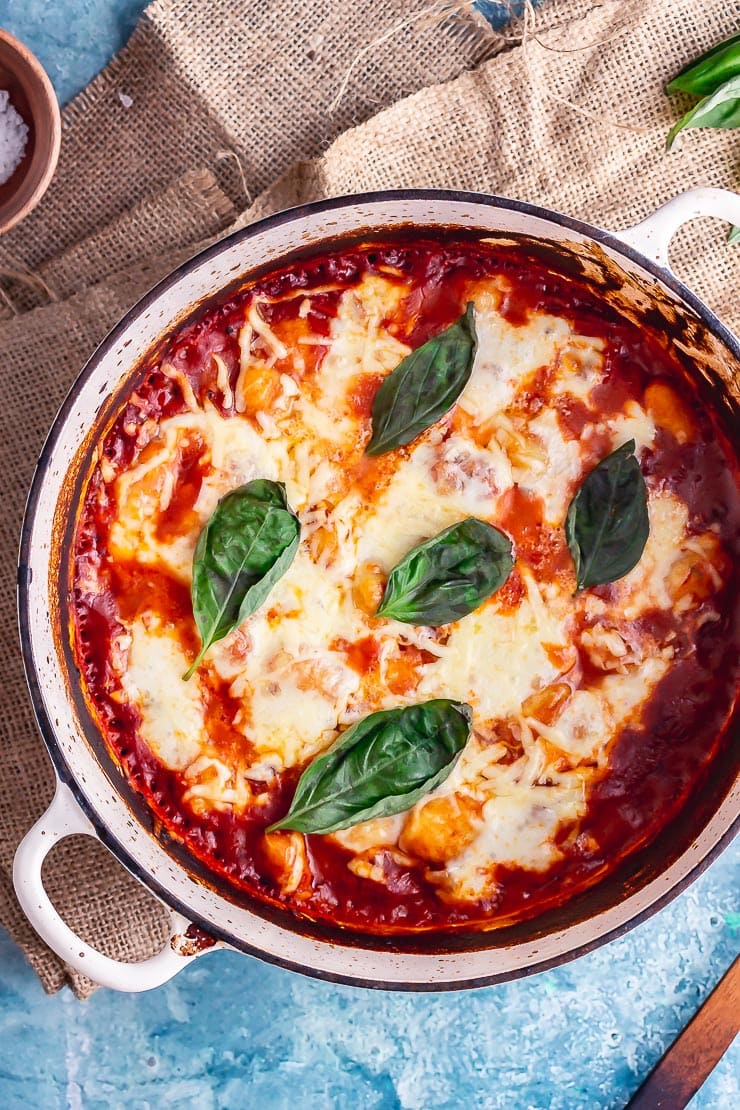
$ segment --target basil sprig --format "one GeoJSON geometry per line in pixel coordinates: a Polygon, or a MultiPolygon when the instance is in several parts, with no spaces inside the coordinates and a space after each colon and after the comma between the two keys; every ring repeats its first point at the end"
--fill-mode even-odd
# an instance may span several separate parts
{"type": "MultiPolygon", "coordinates": [[[[665,91],[668,96],[676,92],[688,93],[702,99],[676,123],[669,133],[666,146],[670,149],[677,135],[686,128],[734,129],[740,126],[740,33],[714,47],[687,65],[667,84],[665,91]]],[[[728,243],[737,243],[740,239],[740,227],[734,227],[728,237],[728,243]]]]}
{"type": "Polygon", "coordinates": [[[194,617],[202,643],[200,652],[184,676],[185,681],[190,678],[210,646],[227,635],[262,604],[275,584],[283,575],[293,561],[300,539],[300,522],[288,505],[284,485],[269,480],[259,479],[239,487],[222,498],[200,535],[194,552],[191,594],[194,617]]]}
{"type": "Polygon", "coordinates": [[[669,95],[679,91],[702,97],[711,94],[726,81],[740,74],[740,33],[720,43],[688,64],[666,85],[665,92],[669,95]]]}
{"type": "Polygon", "coordinates": [[[571,502],[565,522],[566,538],[575,564],[577,579],[577,591],[593,586],[613,582],[623,577],[637,564],[643,553],[649,533],[646,486],[635,454],[635,440],[630,440],[602,460],[587,476],[571,502]]]}
{"type": "Polygon", "coordinates": [[[505,582],[513,567],[512,543],[506,535],[489,524],[471,517],[451,526],[410,551],[391,571],[376,615],[415,625],[440,626],[462,618],[473,611],[505,582]]]}
{"type": "Polygon", "coordinates": [[[733,129],[740,126],[740,74],[725,82],[711,94],[705,97],[679,120],[670,130],[666,143],[666,149],[670,150],[678,134],[684,129],[693,128],[733,129]]]}
{"type": "Polygon", "coordinates": [[[413,440],[449,410],[462,392],[471,376],[477,343],[472,302],[457,321],[406,356],[381,384],[375,396],[372,409],[372,436],[365,450],[367,455],[378,456],[413,440]]]}
{"type": "Polygon", "coordinates": [[[312,762],[300,777],[292,803],[286,816],[266,830],[289,829],[307,833],[330,833],[376,817],[390,816],[408,809],[449,775],[469,737],[472,714],[471,706],[445,699],[438,699],[419,704],[374,713],[348,728],[327,751],[312,762]]]}

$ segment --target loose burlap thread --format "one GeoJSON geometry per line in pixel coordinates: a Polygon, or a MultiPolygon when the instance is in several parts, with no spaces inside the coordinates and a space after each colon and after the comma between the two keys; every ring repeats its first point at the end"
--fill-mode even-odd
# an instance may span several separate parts
{"type": "MultiPolygon", "coordinates": [[[[479,21],[440,2],[422,9],[401,0],[368,0],[330,5],[310,0],[297,12],[290,0],[274,4],[160,0],[148,9],[125,52],[66,111],[62,166],[45,204],[0,243],[0,278],[16,316],[0,324],[0,386],[4,474],[9,486],[0,537],[7,570],[0,601],[7,631],[0,657],[6,679],[1,714],[3,758],[0,762],[0,920],[22,946],[48,991],[68,982],[83,997],[94,985],[64,966],[35,936],[16,905],[8,875],[17,841],[51,798],[53,780],[47,755],[35,732],[15,637],[12,574],[23,500],[44,434],[69,383],[105,332],[144,290],[201,244],[281,208],[330,195],[393,187],[445,187],[494,192],[547,205],[612,229],[628,226],[683,189],[698,185],[733,185],[738,149],[731,133],[690,133],[675,153],[664,154],[665,133],[687,102],[666,100],[662,86],[688,59],[731,33],[737,26],[740,4],[714,0],[687,5],[679,0],[545,0],[533,24],[529,11],[502,36],[486,33],[479,21]]],[[[155,951],[166,933],[163,909],[99,847],[75,837],[60,846],[45,873],[52,896],[69,922],[99,948],[131,961],[155,951]]],[[[740,325],[735,293],[740,275],[740,250],[725,246],[726,229],[703,219],[686,228],[673,244],[673,265],[733,328],[740,325]]]]}

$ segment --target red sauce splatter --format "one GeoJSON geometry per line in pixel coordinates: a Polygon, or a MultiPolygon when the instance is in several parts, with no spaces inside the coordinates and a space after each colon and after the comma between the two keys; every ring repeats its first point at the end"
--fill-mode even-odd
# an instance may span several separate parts
{"type": "Polygon", "coordinates": [[[584,428],[594,420],[594,413],[581,401],[568,394],[564,394],[557,398],[554,404],[561,426],[567,438],[579,440],[583,434],[584,428]]]}
{"type": "Polygon", "coordinates": [[[350,666],[363,676],[377,667],[380,654],[380,642],[371,636],[366,636],[354,642],[350,642],[343,639],[333,641],[330,645],[330,650],[342,652],[350,666]]]}
{"type": "Polygon", "coordinates": [[[367,373],[357,378],[348,391],[348,401],[351,411],[359,418],[371,418],[373,401],[378,388],[385,375],[367,373]]]}
{"type": "Polygon", "coordinates": [[[551,580],[559,573],[567,573],[570,567],[569,554],[562,529],[550,526],[544,519],[544,506],[539,496],[516,485],[503,494],[498,503],[498,524],[514,541],[516,558],[527,564],[539,579],[551,580]]]}
{"type": "Polygon", "coordinates": [[[198,518],[193,509],[201,488],[203,477],[203,462],[204,445],[198,437],[188,437],[179,447],[179,463],[171,496],[165,510],[160,514],[157,524],[157,538],[164,543],[170,542],[176,537],[193,531],[198,525],[198,518]]]}

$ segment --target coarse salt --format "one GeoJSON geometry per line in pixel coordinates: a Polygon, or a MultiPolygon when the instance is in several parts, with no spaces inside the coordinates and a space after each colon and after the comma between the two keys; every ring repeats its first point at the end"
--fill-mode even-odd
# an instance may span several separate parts
{"type": "Polygon", "coordinates": [[[28,136],[28,128],[24,121],[11,102],[8,91],[0,90],[0,186],[8,181],[21,161],[26,147],[28,136]]]}

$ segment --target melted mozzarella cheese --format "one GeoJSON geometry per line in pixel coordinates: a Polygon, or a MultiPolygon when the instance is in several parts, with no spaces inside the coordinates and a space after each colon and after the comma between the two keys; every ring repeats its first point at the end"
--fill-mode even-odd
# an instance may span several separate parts
{"type": "Polygon", "coordinates": [[[401,286],[376,277],[366,277],[357,289],[347,290],[340,299],[337,314],[331,321],[328,350],[318,369],[312,388],[313,397],[301,396],[296,402],[303,425],[314,436],[328,444],[343,444],[357,436],[359,421],[348,405],[348,395],[353,385],[364,374],[390,373],[410,349],[393,337],[382,325],[382,320],[394,312],[403,293],[401,286]]]}
{"type": "Polygon", "coordinates": [[[476,898],[495,889],[495,867],[499,864],[508,864],[534,870],[545,870],[558,855],[553,843],[553,837],[565,815],[562,794],[555,797],[552,804],[548,804],[547,792],[541,789],[542,800],[533,801],[532,788],[525,786],[490,800],[482,809],[483,831],[461,855],[448,863],[446,868],[450,890],[460,899],[476,898]]]}
{"type": "Polygon", "coordinates": [[[583,467],[580,445],[577,440],[565,438],[557,414],[553,409],[543,409],[529,424],[529,431],[539,440],[546,452],[547,464],[543,471],[522,477],[520,484],[526,489],[539,495],[543,500],[545,508],[545,519],[552,524],[560,524],[564,518],[574,488],[581,476],[583,467]]]}
{"type": "Polygon", "coordinates": [[[587,404],[591,399],[592,391],[603,381],[604,371],[604,361],[603,352],[606,345],[603,339],[596,337],[573,335],[561,350],[550,390],[556,395],[567,394],[587,404]]]}
{"type": "Polygon", "coordinates": [[[151,445],[156,451],[144,461],[121,474],[114,484],[118,511],[110,531],[109,544],[112,558],[151,564],[162,564],[179,579],[189,583],[192,573],[192,558],[199,533],[212,514],[220,498],[238,486],[258,478],[281,479],[286,482],[288,496],[294,504],[302,496],[293,481],[286,450],[279,443],[266,441],[247,420],[224,418],[213,408],[207,411],[191,412],[171,417],[161,422],[159,439],[151,445]],[[204,462],[208,461],[208,470],[193,508],[198,522],[196,527],[180,531],[165,541],[157,536],[158,521],[168,508],[175,491],[178,451],[193,440],[202,444],[204,462]]]}
{"type": "Polygon", "coordinates": [[[510,480],[496,453],[480,450],[460,436],[452,435],[442,444],[432,438],[422,441],[398,469],[364,521],[357,545],[358,560],[376,562],[388,572],[410,548],[469,516],[490,518],[498,491],[509,486],[510,480]]]}
{"type": "MultiPolygon", "coordinates": [[[[478,343],[472,374],[469,381],[458,400],[458,405],[481,423],[490,419],[510,405],[520,387],[538,368],[552,365],[559,349],[567,341],[571,330],[564,319],[543,314],[533,314],[526,324],[515,326],[496,313],[478,310],[475,323],[478,343]]],[[[485,300],[474,297],[474,303],[484,304],[485,300]]]]}
{"type": "Polygon", "coordinates": [[[397,843],[403,827],[406,815],[402,813],[384,818],[374,818],[333,834],[335,839],[344,847],[357,853],[381,847],[393,846],[397,843]]]}
{"type": "Polygon", "coordinates": [[[666,672],[669,664],[663,659],[652,659],[636,674],[606,676],[595,690],[576,690],[554,725],[547,726],[534,719],[519,719],[524,752],[516,761],[502,764],[496,747],[481,746],[475,739],[470,742],[454,771],[434,793],[439,796],[462,789],[483,800],[481,831],[457,857],[447,862],[446,885],[448,893],[462,899],[478,897],[495,890],[495,869],[498,863],[543,871],[561,856],[554,837],[559,828],[575,823],[586,812],[588,784],[606,767],[611,739],[629,722],[666,672]],[[573,770],[563,772],[551,764],[551,745],[574,760],[573,770]]]}
{"type": "Polygon", "coordinates": [[[528,723],[559,749],[580,760],[602,760],[605,753],[606,742],[627,723],[634,710],[641,706],[654,687],[667,671],[669,662],[661,658],[646,660],[641,668],[633,673],[605,675],[598,688],[576,690],[555,724],[548,727],[534,719],[528,723]]]}
{"type": "Polygon", "coordinates": [[[690,541],[688,533],[688,509],[684,502],[671,493],[663,492],[649,496],[648,507],[650,526],[647,544],[639,562],[628,574],[614,585],[618,607],[626,619],[635,620],[642,613],[654,608],[667,609],[673,605],[673,599],[668,588],[670,570],[690,541]]]}
{"type": "Polygon", "coordinates": [[[360,682],[358,673],[347,662],[336,642],[353,643],[364,629],[350,595],[346,579],[317,565],[304,542],[290,568],[274,588],[264,606],[243,623],[237,635],[245,637],[249,645],[236,675],[229,659],[229,636],[213,649],[211,657],[218,674],[231,682],[230,693],[249,707],[239,724],[258,756],[250,771],[254,778],[268,778],[277,771],[303,761],[322,748],[334,732],[360,682]]]}
{"type": "MultiPolygon", "coordinates": [[[[714,549],[689,535],[687,506],[671,492],[650,494],[650,535],[641,561],[611,591],[610,602],[587,594],[573,600],[570,583],[541,585],[524,564],[519,569],[526,593],[513,607],[493,598],[442,632],[375,619],[356,604],[352,588],[366,565],[387,573],[413,546],[470,515],[495,523],[498,500],[516,483],[542,499],[546,524],[561,526],[574,491],[593,463],[546,403],[532,418],[516,399],[543,367],[553,396],[568,394],[593,410],[583,438],[596,434],[616,447],[633,437],[639,454],[654,445],[655,423],[634,400],[618,414],[601,419],[593,397],[604,376],[604,341],[573,334],[568,321],[536,312],[516,327],[496,311],[506,290],[488,282],[473,290],[478,347],[471,378],[457,403],[467,419],[430,428],[384,469],[374,494],[351,484],[348,461],[360,454],[368,423],[356,414],[352,395],[364,377],[390,373],[409,350],[387,327],[408,291],[402,282],[367,276],[360,285],[342,293],[328,335],[303,336],[293,351],[253,305],[242,330],[240,377],[254,369],[251,344],[268,351],[266,366],[280,381],[280,400],[267,412],[246,416],[239,381],[232,391],[224,361],[215,363],[219,390],[236,411],[225,417],[206,403],[202,408],[189,383],[181,383],[188,412],[164,420],[138,463],[111,480],[118,513],[108,535],[111,558],[158,568],[188,584],[197,536],[224,494],[258,476],[286,483],[288,500],[301,518],[302,540],[294,562],[257,612],[207,652],[201,672],[186,684],[180,678],[190,663],[174,631],[148,612],[128,623],[117,650],[124,693],[142,714],[141,734],[164,765],[183,774],[192,806],[240,810],[266,796],[252,791],[250,784],[307,762],[330,744],[344,725],[378,709],[443,697],[469,703],[481,731],[473,735],[449,777],[410,811],[417,818],[429,800],[462,795],[476,807],[466,843],[434,874],[442,896],[465,899],[495,895],[498,865],[542,870],[560,857],[559,834],[584,816],[590,783],[608,767],[610,747],[625,724],[635,722],[670,664],[670,651],[627,656],[619,673],[607,672],[587,687],[570,689],[569,670],[577,656],[577,615],[603,622],[584,633],[584,642],[623,645],[615,626],[673,604],[669,582],[676,560],[699,545],[698,558],[714,549]],[[187,528],[173,535],[158,528],[174,502],[182,456],[199,445],[204,475],[187,528]],[[217,750],[207,731],[206,697],[221,682],[240,706],[232,723],[245,742],[229,752],[217,750]],[[563,707],[546,721],[524,712],[528,699],[556,683],[566,687],[563,707]],[[367,677],[351,664],[348,648],[361,642],[377,649],[377,669],[367,677]],[[415,658],[413,681],[398,694],[389,676],[407,653],[415,658]],[[311,343],[326,350],[312,374],[303,376],[311,343]],[[274,365],[292,358],[291,375],[274,365]]],[[[397,846],[410,814],[401,814],[337,833],[335,840],[356,855],[397,846]]],[[[383,869],[367,861],[354,872],[383,882],[383,869]]]]}
{"type": "Polygon", "coordinates": [[[606,423],[612,437],[612,451],[630,440],[635,440],[635,450],[638,458],[644,450],[652,446],[655,436],[656,429],[653,419],[640,405],[633,401],[627,401],[623,413],[611,418],[606,423]]]}
{"type": "Polygon", "coordinates": [[[148,628],[141,620],[131,625],[127,667],[123,675],[123,687],[142,715],[142,732],[153,752],[171,770],[184,770],[200,756],[205,736],[204,707],[199,679],[184,684],[182,677],[190,663],[184,652],[169,631],[152,625],[148,628]]]}
{"type": "MultiPolygon", "coordinates": [[[[584,466],[580,441],[565,433],[555,410],[546,408],[528,423],[528,432],[536,438],[546,452],[546,465],[517,474],[519,485],[543,498],[546,521],[555,525],[562,523],[573,494],[589,469],[584,466]]],[[[610,450],[614,450],[631,439],[635,440],[637,457],[654,442],[655,424],[649,414],[634,401],[628,401],[622,414],[607,419],[603,424],[611,439],[610,450]]],[[[593,430],[594,425],[587,425],[587,430],[593,430]]]]}
{"type": "Polygon", "coordinates": [[[539,685],[546,685],[559,674],[543,645],[564,643],[565,626],[562,620],[549,613],[542,622],[527,598],[512,611],[499,612],[495,603],[489,603],[464,618],[454,626],[442,657],[426,666],[418,688],[419,695],[429,698],[440,695],[433,691],[446,690],[445,696],[472,704],[476,715],[485,720],[496,719],[518,711],[522,701],[539,685]]]}

